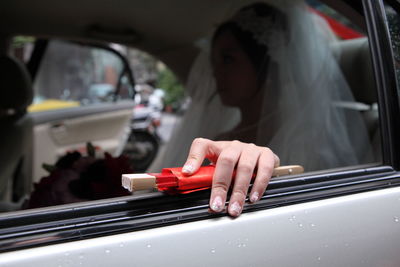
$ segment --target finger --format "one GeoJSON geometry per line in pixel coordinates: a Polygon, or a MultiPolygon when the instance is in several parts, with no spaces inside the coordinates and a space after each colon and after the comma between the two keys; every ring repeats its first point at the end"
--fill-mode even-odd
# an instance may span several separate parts
{"type": "Polygon", "coordinates": [[[203,162],[205,158],[207,153],[208,147],[212,141],[207,139],[201,138],[196,138],[192,143],[187,160],[182,169],[182,173],[189,175],[195,173],[199,168],[203,162]]]}
{"type": "Polygon", "coordinates": [[[235,217],[240,215],[243,209],[250,182],[252,178],[258,159],[262,151],[253,144],[248,144],[250,145],[246,145],[241,154],[237,166],[233,189],[228,209],[228,212],[230,215],[235,217]]]}
{"type": "Polygon", "coordinates": [[[231,183],[233,171],[238,160],[241,152],[241,146],[239,142],[234,141],[231,146],[228,147],[222,151],[217,161],[215,170],[213,178],[212,189],[210,200],[210,207],[213,211],[217,212],[221,212],[224,208],[228,190],[231,183]]]}
{"type": "Polygon", "coordinates": [[[210,162],[211,165],[216,165],[218,158],[224,148],[228,147],[232,144],[231,143],[230,141],[211,141],[211,145],[208,148],[207,154],[205,156],[210,162]]]}
{"type": "Polygon", "coordinates": [[[269,149],[265,149],[261,154],[258,160],[258,164],[257,173],[250,195],[250,202],[254,203],[259,200],[262,195],[263,195],[270,180],[275,166],[279,164],[279,160],[273,152],[269,149]]]}

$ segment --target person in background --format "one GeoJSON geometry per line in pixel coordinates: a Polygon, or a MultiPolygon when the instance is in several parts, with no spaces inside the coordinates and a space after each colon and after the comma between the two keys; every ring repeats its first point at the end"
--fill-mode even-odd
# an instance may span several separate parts
{"type": "Polygon", "coordinates": [[[244,7],[217,28],[211,40],[209,48],[203,49],[193,67],[189,78],[187,87],[192,97],[192,104],[182,121],[181,128],[176,132],[167,149],[168,158],[163,163],[169,166],[178,166],[185,156],[180,152],[187,151],[187,146],[191,143],[190,151],[183,170],[189,175],[197,171],[206,157],[216,165],[210,202],[211,211],[221,212],[224,208],[228,190],[232,183],[232,174],[236,167],[236,174],[227,213],[237,217],[242,211],[252,174],[256,171],[257,176],[249,198],[252,203],[260,199],[271,177],[273,168],[282,163],[286,165],[298,164],[304,166],[306,171],[310,171],[354,165],[369,161],[368,154],[370,147],[367,131],[360,114],[350,113],[341,107],[341,103],[354,101],[351,91],[329,47],[336,39],[325,22],[310,11],[304,1],[294,0],[291,1],[271,1],[252,4],[244,7]]]}

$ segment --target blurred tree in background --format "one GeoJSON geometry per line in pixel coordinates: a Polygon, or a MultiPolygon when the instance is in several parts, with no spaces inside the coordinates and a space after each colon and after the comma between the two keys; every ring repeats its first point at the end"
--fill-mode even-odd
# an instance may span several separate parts
{"type": "Polygon", "coordinates": [[[162,89],[165,93],[164,102],[165,106],[168,106],[174,110],[179,109],[184,96],[184,88],[181,83],[171,70],[163,63],[148,53],[132,48],[127,49],[127,54],[137,85],[148,84],[157,88],[162,89]]]}
{"type": "Polygon", "coordinates": [[[17,58],[23,62],[26,62],[30,57],[33,47],[33,43],[35,42],[35,38],[34,37],[26,36],[16,36],[12,39],[11,46],[11,55],[12,55],[17,58]]]}
{"type": "Polygon", "coordinates": [[[26,36],[15,36],[12,40],[12,47],[14,48],[18,48],[22,47],[28,43],[32,43],[36,40],[35,39],[34,37],[26,36]]]}
{"type": "Polygon", "coordinates": [[[184,88],[181,83],[174,74],[169,68],[163,67],[164,68],[160,68],[156,85],[157,88],[162,88],[165,92],[165,102],[166,106],[171,106],[174,110],[178,109],[184,96],[184,88]]]}

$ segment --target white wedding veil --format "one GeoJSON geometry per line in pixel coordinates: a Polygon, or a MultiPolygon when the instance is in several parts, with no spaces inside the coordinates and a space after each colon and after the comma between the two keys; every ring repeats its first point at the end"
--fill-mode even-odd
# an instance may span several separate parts
{"type": "MultiPolygon", "coordinates": [[[[311,12],[303,1],[295,0],[283,0],[281,1],[257,1],[257,3],[266,3],[277,8],[286,16],[286,26],[275,25],[266,17],[258,17],[251,9],[241,10],[229,19],[238,24],[242,30],[251,32],[256,41],[267,46],[267,55],[259,55],[269,59],[267,75],[262,89],[264,91],[260,118],[254,128],[257,132],[255,144],[269,147],[281,158],[281,164],[300,164],[308,171],[355,165],[372,161],[368,133],[361,116],[358,112],[343,108],[343,103],[354,101],[351,91],[334,57],[331,48],[336,39],[323,19],[311,12]]],[[[210,48],[203,48],[192,67],[186,87],[192,100],[191,105],[185,114],[180,125],[175,131],[157,165],[150,167],[154,171],[166,166],[180,166],[184,163],[192,141],[197,137],[214,139],[222,133],[227,132],[241,121],[239,109],[223,106],[217,93],[210,63],[210,48]]]]}

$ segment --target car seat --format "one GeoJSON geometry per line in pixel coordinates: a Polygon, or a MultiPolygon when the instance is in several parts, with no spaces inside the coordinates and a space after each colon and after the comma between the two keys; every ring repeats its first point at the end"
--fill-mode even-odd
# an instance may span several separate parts
{"type": "Polygon", "coordinates": [[[33,91],[30,76],[23,64],[15,59],[5,55],[0,55],[0,125],[1,129],[0,134],[0,163],[0,209],[6,210],[14,204],[20,201],[25,195],[29,194],[31,188],[32,140],[32,120],[27,113],[27,108],[32,101],[33,95],[33,91]]]}
{"type": "Polygon", "coordinates": [[[357,110],[361,113],[367,127],[372,146],[372,153],[375,161],[381,161],[380,133],[379,128],[379,116],[378,111],[376,86],[373,71],[368,39],[366,38],[360,38],[340,41],[334,43],[332,47],[342,71],[351,89],[356,102],[349,106],[352,109],[357,110]]]}

